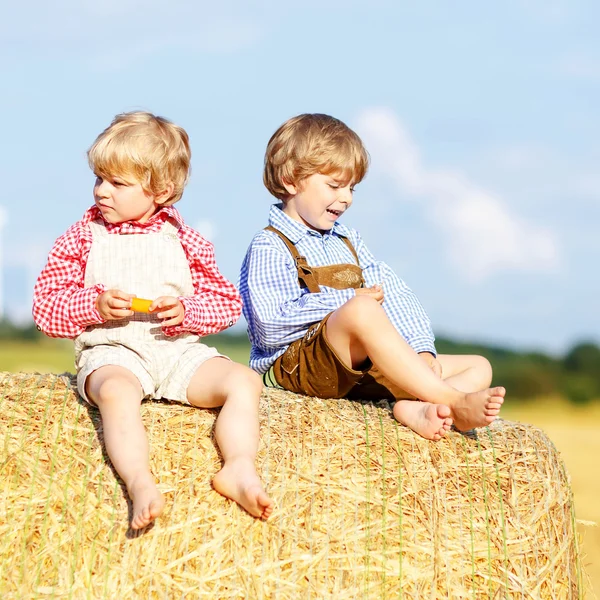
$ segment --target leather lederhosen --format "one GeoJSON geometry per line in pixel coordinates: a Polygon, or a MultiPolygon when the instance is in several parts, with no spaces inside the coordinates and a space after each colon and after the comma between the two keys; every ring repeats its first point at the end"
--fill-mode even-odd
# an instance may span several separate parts
{"type": "MultiPolygon", "coordinates": [[[[339,264],[316,267],[309,265],[305,257],[300,255],[294,243],[281,232],[271,225],[264,229],[274,232],[282,239],[292,256],[297,269],[300,286],[307,289],[311,293],[319,293],[321,285],[337,289],[359,288],[364,286],[364,279],[356,250],[348,238],[340,236],[356,260],[356,264],[339,264]]],[[[367,366],[365,371],[359,373],[345,366],[336,355],[337,365],[333,366],[340,376],[345,376],[344,369],[353,379],[353,383],[343,397],[359,399],[388,399],[411,398],[409,394],[385,378],[375,366],[367,366]]],[[[303,337],[289,346],[285,353],[275,361],[274,370],[278,383],[287,389],[324,397],[334,397],[328,391],[320,394],[315,392],[310,383],[300,386],[307,389],[294,389],[299,386],[287,386],[286,371],[291,371],[290,366],[295,367],[298,362],[298,353],[303,337]],[[285,370],[280,367],[288,365],[285,370]]],[[[323,322],[311,326],[306,336],[322,328],[323,322]]],[[[327,377],[325,373],[320,373],[317,365],[314,369],[315,377],[327,377]]],[[[313,365],[308,365],[308,370],[312,370],[313,365]]]]}

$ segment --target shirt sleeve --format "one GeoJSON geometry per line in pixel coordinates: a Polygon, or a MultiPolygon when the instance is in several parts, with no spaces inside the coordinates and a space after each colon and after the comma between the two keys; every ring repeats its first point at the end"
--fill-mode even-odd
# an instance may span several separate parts
{"type": "Polygon", "coordinates": [[[253,343],[262,349],[274,349],[286,346],[301,336],[308,326],[323,319],[328,314],[341,306],[356,294],[354,289],[337,290],[330,287],[319,293],[311,293],[299,286],[297,270],[289,250],[281,242],[281,247],[275,245],[277,241],[268,239],[267,234],[262,234],[253,241],[243,264],[240,277],[240,289],[244,302],[244,312],[249,328],[249,333],[253,343]]]}
{"type": "Polygon", "coordinates": [[[405,284],[386,263],[376,260],[358,233],[354,231],[356,238],[352,240],[355,245],[365,280],[365,286],[370,287],[378,283],[383,287],[384,297],[383,307],[392,323],[407,342],[416,352],[429,352],[436,356],[435,341],[429,317],[413,291],[405,284]]]}
{"type": "Polygon", "coordinates": [[[78,222],[56,241],[50,253],[46,264],[38,278],[34,289],[33,304],[33,317],[38,328],[50,337],[68,338],[72,339],[78,336],[90,325],[104,322],[96,308],[96,298],[106,289],[101,285],[84,288],[85,266],[91,243],[91,232],[89,241],[86,236],[86,227],[78,222]]]}
{"type": "Polygon", "coordinates": [[[231,326],[239,319],[242,309],[242,302],[239,293],[234,285],[221,274],[216,264],[213,245],[202,237],[199,233],[185,225],[180,230],[179,238],[188,260],[195,292],[193,296],[179,298],[185,309],[184,321],[178,326],[164,328],[164,333],[169,336],[177,335],[183,332],[191,332],[202,336],[217,333],[231,326]]]}

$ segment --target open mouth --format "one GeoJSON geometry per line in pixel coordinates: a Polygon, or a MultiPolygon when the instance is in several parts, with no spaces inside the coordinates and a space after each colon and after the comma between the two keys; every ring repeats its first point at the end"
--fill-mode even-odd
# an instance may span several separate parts
{"type": "Polygon", "coordinates": [[[327,209],[327,212],[332,215],[336,217],[336,218],[340,216],[342,213],[342,211],[338,211],[331,209],[327,209]]]}

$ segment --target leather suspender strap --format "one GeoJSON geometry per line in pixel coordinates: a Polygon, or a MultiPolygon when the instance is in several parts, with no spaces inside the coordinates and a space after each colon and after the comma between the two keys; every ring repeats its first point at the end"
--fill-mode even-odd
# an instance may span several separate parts
{"type": "MultiPolygon", "coordinates": [[[[300,256],[297,250],[295,245],[282,232],[275,228],[269,225],[265,229],[273,232],[279,235],[287,246],[291,253],[295,258],[300,256]]],[[[357,266],[360,266],[359,258],[355,248],[349,238],[338,234],[340,238],[344,241],[354,257],[356,261],[357,266]]]]}
{"type": "Polygon", "coordinates": [[[316,279],[311,268],[308,264],[305,257],[300,255],[297,250],[295,245],[279,230],[270,225],[264,228],[266,230],[271,231],[277,234],[287,246],[294,260],[297,269],[299,281],[308,289],[310,293],[318,293],[321,291],[316,279]]]}
{"type": "Polygon", "coordinates": [[[360,267],[360,263],[358,255],[353,245],[349,239],[349,238],[340,235],[339,237],[344,241],[356,260],[356,264],[360,267]]]}

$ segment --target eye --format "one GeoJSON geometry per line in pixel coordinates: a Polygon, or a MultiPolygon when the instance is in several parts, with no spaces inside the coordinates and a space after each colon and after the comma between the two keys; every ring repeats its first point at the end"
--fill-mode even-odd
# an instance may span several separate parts
{"type": "Polygon", "coordinates": [[[333,189],[339,189],[341,185],[333,183],[328,183],[328,186],[333,189]]]}

